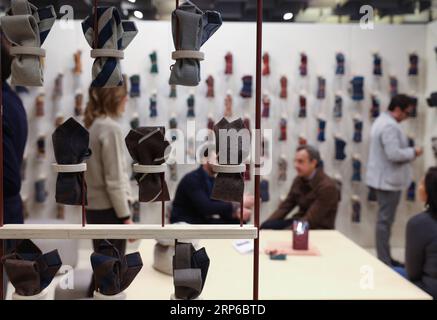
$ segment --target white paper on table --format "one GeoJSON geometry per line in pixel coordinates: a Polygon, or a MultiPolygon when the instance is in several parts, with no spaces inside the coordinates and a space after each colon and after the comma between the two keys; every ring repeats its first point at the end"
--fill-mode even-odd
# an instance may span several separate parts
{"type": "Polygon", "coordinates": [[[253,252],[254,248],[254,244],[252,240],[237,240],[233,242],[233,244],[234,248],[241,254],[247,254],[253,252]]]}

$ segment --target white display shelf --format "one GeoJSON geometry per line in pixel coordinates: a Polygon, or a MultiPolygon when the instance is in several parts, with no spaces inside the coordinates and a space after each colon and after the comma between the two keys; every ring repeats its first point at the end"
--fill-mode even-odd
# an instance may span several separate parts
{"type": "Polygon", "coordinates": [[[257,228],[253,225],[246,225],[242,227],[238,225],[167,225],[163,227],[159,225],[144,225],[140,224],[128,225],[87,225],[83,227],[79,224],[8,224],[0,228],[0,239],[256,239],[258,235],[257,228]]]}

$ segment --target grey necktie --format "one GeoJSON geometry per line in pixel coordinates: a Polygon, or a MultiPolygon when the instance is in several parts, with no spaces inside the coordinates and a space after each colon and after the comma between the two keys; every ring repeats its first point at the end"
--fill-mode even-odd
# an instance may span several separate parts
{"type": "Polygon", "coordinates": [[[41,57],[45,56],[45,51],[40,48],[46,39],[56,19],[56,15],[53,6],[44,7],[40,9],[30,3],[26,0],[11,0],[11,7],[1,19],[2,28],[7,39],[12,43],[11,54],[15,56],[13,60],[11,68],[12,74],[12,85],[25,86],[43,86],[43,70],[41,57]]]}

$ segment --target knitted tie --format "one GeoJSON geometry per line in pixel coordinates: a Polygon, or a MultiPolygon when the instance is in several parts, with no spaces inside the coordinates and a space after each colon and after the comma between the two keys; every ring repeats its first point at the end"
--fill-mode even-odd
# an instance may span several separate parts
{"type": "Polygon", "coordinates": [[[308,70],[308,65],[307,67],[308,61],[308,59],[306,54],[305,53],[301,53],[301,62],[299,68],[299,72],[302,77],[303,77],[307,76],[308,70]]]}
{"type": "Polygon", "coordinates": [[[233,73],[233,57],[232,53],[228,52],[225,56],[225,75],[232,75],[233,73]]]}
{"type": "Polygon", "coordinates": [[[12,0],[10,9],[6,12],[6,16],[1,17],[0,22],[4,33],[7,39],[12,43],[11,54],[15,56],[13,60],[11,68],[12,76],[12,85],[29,86],[43,86],[44,79],[43,74],[43,66],[41,57],[45,57],[45,51],[40,48],[45,41],[56,19],[56,15],[53,6],[49,6],[39,9],[35,6],[26,0],[12,0]]]}
{"type": "Polygon", "coordinates": [[[362,142],[362,138],[363,122],[361,119],[357,118],[356,118],[352,121],[354,121],[354,128],[353,141],[357,143],[361,143],[362,142]]]}
{"type": "Polygon", "coordinates": [[[340,119],[341,117],[342,119],[343,111],[343,101],[342,96],[338,95],[335,95],[335,99],[334,112],[334,118],[340,119]]]}
{"type": "Polygon", "coordinates": [[[318,133],[317,140],[320,142],[324,142],[325,140],[326,121],[326,120],[319,118],[318,121],[318,133]]]}
{"type": "Polygon", "coordinates": [[[409,76],[417,76],[419,72],[418,67],[419,59],[418,55],[413,53],[409,55],[409,64],[410,62],[408,73],[409,76]]]}
{"type": "MultiPolygon", "coordinates": [[[[250,134],[248,131],[249,128],[244,126],[244,121],[240,118],[230,122],[224,118],[223,118],[215,125],[214,130],[216,142],[216,152],[218,156],[218,163],[221,165],[237,165],[242,164],[248,156],[250,151],[250,134]]],[[[241,173],[219,173],[214,181],[214,185],[211,196],[212,199],[233,202],[242,202],[244,191],[244,181],[241,173]]]]}
{"type": "Polygon", "coordinates": [[[392,98],[398,94],[398,81],[396,77],[392,76],[391,75],[389,80],[390,84],[390,94],[392,98]]]}
{"type": "Polygon", "coordinates": [[[306,118],[307,114],[306,103],[307,105],[306,97],[304,95],[300,95],[299,98],[299,118],[306,118]]]}
{"type": "MultiPolygon", "coordinates": [[[[92,87],[114,87],[123,85],[123,79],[120,62],[123,52],[136,36],[138,31],[134,22],[130,21],[122,21],[118,10],[114,7],[97,7],[98,30],[99,29],[96,49],[106,49],[98,54],[93,64],[92,71],[92,87]]],[[[88,43],[92,47],[94,47],[94,15],[92,14],[85,19],[82,23],[83,32],[88,43]]]]}
{"type": "Polygon", "coordinates": [[[345,149],[347,144],[346,141],[338,137],[336,137],[335,140],[335,159],[341,161],[345,159],[346,158],[345,149]]]}
{"type": "Polygon", "coordinates": [[[271,75],[270,74],[270,57],[268,53],[264,53],[263,58],[262,56],[263,64],[262,75],[265,76],[271,75]]]}
{"type": "Polygon", "coordinates": [[[287,99],[288,95],[287,88],[288,84],[288,80],[286,76],[282,76],[280,80],[281,91],[280,92],[280,98],[283,99],[287,99]]]}
{"type": "Polygon", "coordinates": [[[336,69],[336,75],[344,75],[345,73],[345,57],[343,53],[340,52],[336,54],[336,64],[337,62],[336,69]]]}
{"type": "MultiPolygon", "coordinates": [[[[205,42],[218,30],[222,24],[222,19],[220,13],[215,11],[209,11],[203,12],[192,2],[187,0],[178,7],[172,14],[172,30],[175,48],[177,53],[182,53],[186,52],[199,51],[205,42]]],[[[170,84],[189,86],[197,86],[200,82],[200,60],[195,58],[187,58],[182,55],[182,57],[177,57],[175,63],[171,68],[171,73],[169,81],[170,84]]]]}
{"type": "Polygon", "coordinates": [[[270,97],[266,94],[264,94],[262,102],[263,102],[263,106],[262,115],[263,118],[268,118],[270,115],[270,106],[271,102],[270,97]]]}
{"type": "Polygon", "coordinates": [[[377,53],[376,52],[373,56],[373,74],[376,76],[382,76],[383,72],[382,71],[382,60],[379,54],[377,53]]]}
{"type": "Polygon", "coordinates": [[[371,97],[372,104],[371,108],[370,113],[372,119],[376,119],[380,114],[380,101],[378,97],[379,96],[373,95],[371,97]]]}

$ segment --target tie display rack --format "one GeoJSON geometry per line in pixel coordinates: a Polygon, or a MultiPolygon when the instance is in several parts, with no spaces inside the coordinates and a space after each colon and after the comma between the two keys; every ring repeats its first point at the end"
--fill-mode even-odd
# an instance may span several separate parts
{"type": "MultiPolygon", "coordinates": [[[[82,199],[82,225],[78,224],[4,224],[4,196],[3,179],[4,175],[3,160],[3,99],[2,92],[0,92],[0,203],[0,257],[5,254],[5,239],[105,239],[109,238],[114,239],[226,239],[253,239],[254,243],[253,262],[253,299],[258,301],[259,295],[259,233],[260,211],[260,178],[259,171],[260,167],[261,137],[260,133],[261,127],[261,107],[262,41],[263,0],[257,0],[256,43],[256,71],[255,128],[257,132],[255,136],[255,147],[254,164],[255,168],[254,187],[254,225],[164,225],[164,204],[162,208],[162,225],[146,225],[140,224],[128,225],[86,224],[85,207],[85,198],[82,199]]],[[[72,165],[64,165],[52,164],[55,172],[79,172],[83,174],[86,170],[86,164],[72,165]]],[[[134,165],[134,172],[159,172],[163,181],[165,165],[156,167],[134,165]]],[[[97,10],[98,0],[94,0],[94,23],[95,38],[94,48],[97,44],[98,32],[97,10]]],[[[0,262],[0,299],[4,300],[3,273],[3,266],[0,262]]],[[[227,166],[214,168],[222,172],[227,171],[227,166]]],[[[179,8],[179,0],[176,0],[176,8],[179,8]]],[[[241,171],[240,168],[229,169],[241,171]]]]}

